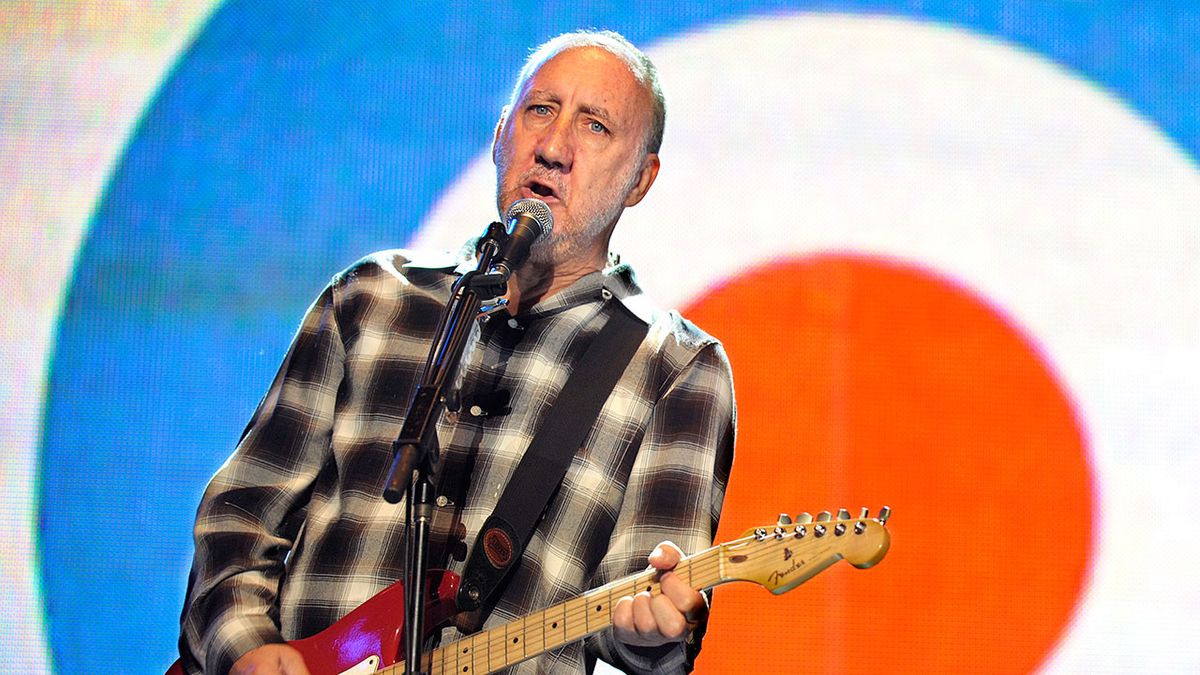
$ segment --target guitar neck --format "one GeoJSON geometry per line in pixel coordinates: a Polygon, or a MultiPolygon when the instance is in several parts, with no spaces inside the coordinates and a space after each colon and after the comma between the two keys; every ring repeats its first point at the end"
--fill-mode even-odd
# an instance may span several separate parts
{"type": "MultiPolygon", "coordinates": [[[[861,517],[853,518],[843,508],[836,517],[824,511],[815,520],[805,512],[796,524],[782,518],[778,524],[746,531],[743,536],[681,560],[673,572],[697,591],[731,581],[754,581],[776,594],[787,592],[843,558],[858,569],[873,566],[887,553],[890,539],[884,525],[890,511],[886,506],[878,519],[870,519],[865,508],[861,517]]],[[[649,570],[595,589],[574,598],[504,624],[461,639],[427,653],[424,671],[437,675],[491,673],[607,629],[612,625],[612,608],[620,598],[648,591],[652,595],[662,594],[657,571],[649,570]]],[[[403,672],[403,662],[377,672],[395,674],[403,672]]]]}
{"type": "MultiPolygon", "coordinates": [[[[607,629],[612,625],[612,607],[621,598],[648,590],[653,596],[662,593],[656,571],[649,570],[594,589],[582,595],[496,627],[472,635],[431,651],[428,655],[430,672],[434,675],[473,673],[481,675],[499,670],[607,629]]],[[[717,546],[684,559],[675,567],[675,573],[696,589],[705,589],[722,583],[722,549],[717,546]]]]}
{"type": "MultiPolygon", "coordinates": [[[[842,508],[836,517],[824,510],[814,519],[808,512],[800,515],[795,523],[784,513],[777,523],[748,530],[740,537],[681,560],[672,571],[697,591],[732,581],[753,581],[776,595],[789,591],[841,559],[858,568],[869,568],[881,560],[888,551],[890,538],[885,525],[891,510],[885,506],[877,518],[870,518],[866,508],[857,519],[842,508]]],[[[577,597],[454,642],[424,654],[421,671],[435,675],[466,674],[486,675],[610,628],[613,606],[622,598],[644,592],[659,596],[662,592],[657,570],[648,570],[595,589],[577,597]]],[[[395,622],[395,608],[404,604],[404,585],[395,583],[321,633],[292,643],[315,672],[350,674],[375,673],[402,674],[406,664],[388,659],[402,651],[398,643],[404,626],[395,622]]],[[[438,571],[438,592],[427,599],[426,608],[435,612],[431,625],[440,625],[453,615],[458,575],[438,571]]],[[[184,669],[177,660],[167,675],[181,675],[184,669]]]]}

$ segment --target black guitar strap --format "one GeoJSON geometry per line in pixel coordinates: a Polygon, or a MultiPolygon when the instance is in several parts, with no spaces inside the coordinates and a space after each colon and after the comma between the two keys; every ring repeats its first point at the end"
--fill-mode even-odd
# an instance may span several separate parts
{"type": "Polygon", "coordinates": [[[602,407],[648,332],[648,326],[617,301],[612,314],[580,359],[513,474],[493,513],[485,522],[474,543],[462,575],[456,603],[461,611],[473,611],[489,600],[521,557],[537,523],[562,480],[572,460],[596,421],[602,407]]]}

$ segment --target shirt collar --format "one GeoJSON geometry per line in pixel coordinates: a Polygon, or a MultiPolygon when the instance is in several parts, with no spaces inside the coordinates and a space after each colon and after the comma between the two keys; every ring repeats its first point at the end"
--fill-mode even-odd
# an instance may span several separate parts
{"type": "Polygon", "coordinates": [[[548,298],[543,299],[518,318],[525,317],[534,319],[590,302],[606,302],[613,299],[617,300],[642,321],[650,325],[653,321],[654,313],[653,304],[638,285],[633,269],[627,264],[614,260],[606,269],[588,274],[577,280],[565,289],[548,298]]]}
{"type": "MultiPolygon", "coordinates": [[[[551,297],[543,299],[521,315],[520,318],[535,319],[569,309],[578,305],[599,300],[604,301],[615,298],[637,317],[648,324],[653,322],[654,311],[653,304],[642,290],[630,265],[620,262],[619,257],[614,255],[605,269],[585,275],[551,297]]],[[[475,239],[471,239],[457,251],[443,250],[411,253],[403,267],[417,269],[436,270],[461,275],[476,268],[475,239]]]]}

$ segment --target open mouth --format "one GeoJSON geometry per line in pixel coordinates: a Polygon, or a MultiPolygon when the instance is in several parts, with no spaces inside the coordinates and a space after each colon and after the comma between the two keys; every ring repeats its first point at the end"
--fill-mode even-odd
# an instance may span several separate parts
{"type": "Polygon", "coordinates": [[[532,195],[541,199],[557,199],[557,195],[553,187],[544,183],[534,180],[526,184],[526,187],[532,195]]]}

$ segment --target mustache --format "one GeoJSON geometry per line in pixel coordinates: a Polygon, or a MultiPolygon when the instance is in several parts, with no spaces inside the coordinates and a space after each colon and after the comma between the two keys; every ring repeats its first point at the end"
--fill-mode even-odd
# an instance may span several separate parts
{"type": "Polygon", "coordinates": [[[559,174],[552,170],[540,166],[536,166],[523,173],[520,177],[518,185],[523,186],[535,181],[543,184],[551,188],[556,196],[561,198],[565,192],[565,186],[559,174]]]}

